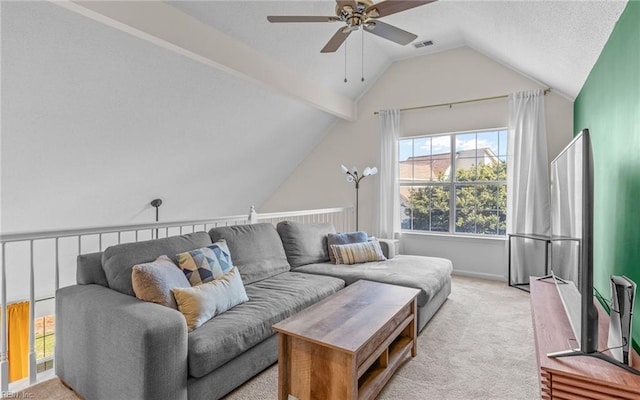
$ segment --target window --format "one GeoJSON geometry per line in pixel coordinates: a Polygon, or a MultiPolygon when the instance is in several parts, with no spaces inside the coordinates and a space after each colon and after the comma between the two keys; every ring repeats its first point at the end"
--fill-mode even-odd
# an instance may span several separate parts
{"type": "Polygon", "coordinates": [[[506,181],[507,167],[506,163],[507,137],[506,129],[491,130],[407,138],[399,140],[399,161],[401,222],[403,230],[482,235],[506,235],[506,181]]]}
{"type": "Polygon", "coordinates": [[[37,372],[39,373],[53,368],[53,353],[55,342],[55,317],[52,315],[35,319],[35,348],[37,364],[37,372]]]}

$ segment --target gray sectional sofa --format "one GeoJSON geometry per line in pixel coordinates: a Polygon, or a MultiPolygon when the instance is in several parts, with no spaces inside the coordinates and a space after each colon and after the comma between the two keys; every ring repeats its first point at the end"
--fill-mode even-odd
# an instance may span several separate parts
{"type": "Polygon", "coordinates": [[[306,225],[286,222],[280,224],[277,231],[271,224],[239,225],[179,236],[113,246],[101,252],[78,256],[77,285],[60,289],[56,296],[56,374],[69,386],[86,399],[218,399],[277,361],[277,337],[271,326],[360,279],[365,279],[419,288],[419,331],[423,328],[450,293],[452,265],[450,261],[437,258],[394,255],[394,247],[381,242],[389,260],[350,266],[329,264],[326,235],[334,230],[330,224],[306,225]],[[183,314],[174,309],[138,300],[133,293],[131,275],[132,265],[151,261],[163,254],[171,255],[209,245],[220,239],[226,240],[234,264],[240,272],[249,300],[217,316],[192,332],[188,332],[183,314]]]}

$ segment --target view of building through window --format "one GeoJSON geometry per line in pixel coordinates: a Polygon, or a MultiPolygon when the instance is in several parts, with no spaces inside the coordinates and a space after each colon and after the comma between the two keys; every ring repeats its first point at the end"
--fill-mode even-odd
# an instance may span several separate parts
{"type": "Polygon", "coordinates": [[[505,235],[506,227],[507,129],[492,130],[408,138],[399,140],[399,164],[401,215],[402,229],[406,230],[485,235],[505,235]]]}

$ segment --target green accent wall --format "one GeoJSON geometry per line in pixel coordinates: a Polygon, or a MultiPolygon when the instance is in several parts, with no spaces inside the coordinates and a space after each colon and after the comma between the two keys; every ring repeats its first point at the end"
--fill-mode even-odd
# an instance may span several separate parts
{"type": "MultiPolygon", "coordinates": [[[[640,285],[640,1],[630,0],[627,5],[574,104],[574,127],[576,131],[587,127],[591,132],[595,167],[594,276],[594,286],[606,299],[610,298],[609,275],[625,275],[640,285]]],[[[634,348],[640,341],[640,290],[636,297],[633,327],[634,348]]]]}

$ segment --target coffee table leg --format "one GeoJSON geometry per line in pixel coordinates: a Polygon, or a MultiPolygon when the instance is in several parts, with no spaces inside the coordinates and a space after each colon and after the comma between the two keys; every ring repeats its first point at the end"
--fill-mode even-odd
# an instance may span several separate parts
{"type": "Polygon", "coordinates": [[[409,326],[410,326],[410,332],[411,338],[413,342],[411,353],[412,357],[415,357],[417,354],[417,325],[418,321],[417,320],[418,316],[417,311],[417,299],[414,299],[412,307],[413,317],[413,319],[409,326]]]}
{"type": "Polygon", "coordinates": [[[288,355],[290,352],[290,343],[289,338],[286,334],[278,333],[278,396],[279,400],[287,400],[290,389],[290,365],[288,365],[290,358],[288,355]]]}

